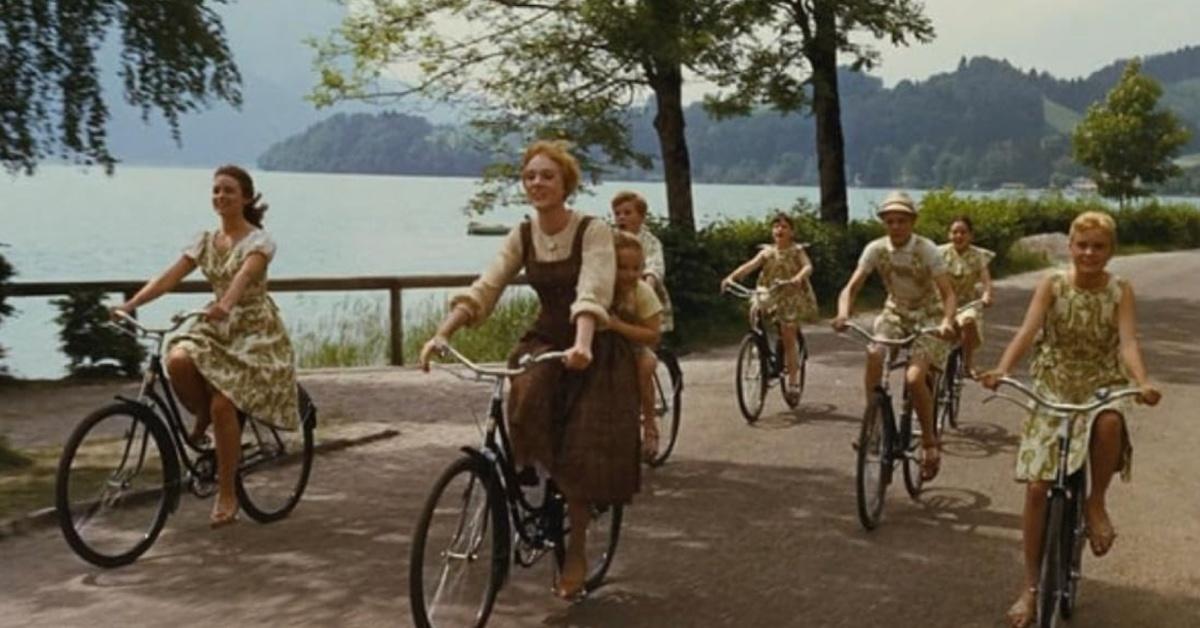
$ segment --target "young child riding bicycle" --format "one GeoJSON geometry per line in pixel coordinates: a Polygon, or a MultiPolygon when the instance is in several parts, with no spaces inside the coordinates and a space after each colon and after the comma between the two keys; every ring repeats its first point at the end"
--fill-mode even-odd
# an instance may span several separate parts
{"type": "MultiPolygon", "coordinates": [[[[918,210],[911,198],[903,192],[892,192],[876,212],[886,227],[887,235],[871,242],[864,248],[855,271],[839,295],[837,315],[831,325],[839,332],[846,330],[855,298],[870,273],[877,270],[888,292],[883,310],[874,323],[874,334],[888,338],[903,338],[925,327],[939,326],[938,337],[923,335],[914,342],[905,378],[922,430],[921,478],[926,481],[933,479],[940,469],[940,446],[933,426],[933,394],[927,382],[927,374],[934,368],[942,368],[949,351],[949,344],[942,339],[953,336],[956,300],[943,260],[930,240],[913,233],[918,210]]],[[[881,381],[887,351],[882,347],[872,346],[868,351],[864,380],[868,400],[881,381]]]]}
{"type": "Polygon", "coordinates": [[[652,289],[662,306],[662,322],[661,331],[665,333],[673,330],[673,311],[665,283],[666,266],[661,241],[645,225],[648,209],[648,205],[644,197],[636,192],[626,190],[616,193],[611,201],[611,206],[614,222],[619,230],[635,236],[640,243],[644,262],[641,277],[652,289]]]}
{"type": "MultiPolygon", "coordinates": [[[[1035,351],[1030,370],[1036,393],[1067,403],[1085,403],[1102,387],[1127,387],[1131,380],[1141,391],[1137,401],[1155,406],[1162,394],[1149,382],[1137,337],[1134,296],[1130,283],[1105,269],[1115,250],[1116,223],[1109,214],[1091,211],[1078,215],[1070,225],[1069,246],[1072,262],[1070,269],[1050,274],[1038,283],[1023,322],[995,368],[981,376],[981,384],[993,390],[1032,346],[1035,351]]],[[[1009,625],[1022,628],[1033,623],[1048,486],[1055,479],[1059,457],[1056,435],[1065,416],[1035,410],[1024,420],[1016,466],[1016,479],[1027,484],[1022,526],[1026,576],[1022,592],[1008,612],[1009,625]]],[[[1132,450],[1125,424],[1130,408],[1125,399],[1095,410],[1085,421],[1076,421],[1067,458],[1068,472],[1074,473],[1090,460],[1091,488],[1085,507],[1086,533],[1095,556],[1107,554],[1116,536],[1106,510],[1105,495],[1114,473],[1121,470],[1123,479],[1129,479],[1132,450]]]]}
{"type": "Polygon", "coordinates": [[[657,429],[653,377],[658,362],[653,350],[661,340],[662,315],[663,307],[649,283],[642,279],[644,264],[642,246],[636,237],[626,232],[614,232],[614,244],[616,251],[617,269],[612,306],[609,319],[609,328],[621,335],[637,346],[636,359],[642,426],[642,458],[649,462],[657,455],[659,434],[657,429]]]}
{"type": "Polygon", "coordinates": [[[764,313],[779,324],[783,342],[789,389],[789,404],[795,404],[799,397],[799,376],[797,338],[800,320],[817,315],[817,305],[814,292],[809,279],[813,271],[813,267],[802,245],[796,244],[794,240],[794,223],[786,214],[780,213],[772,217],[771,224],[773,243],[762,247],[757,255],[737,268],[721,281],[721,290],[726,289],[731,283],[761,267],[757,282],[757,287],[769,289],[780,285],[766,300],[764,313]]]}
{"type": "Polygon", "coordinates": [[[973,245],[974,229],[970,218],[964,214],[953,218],[948,233],[950,242],[937,247],[942,256],[956,297],[957,305],[961,307],[977,300],[981,302],[957,314],[956,323],[959,327],[959,343],[962,348],[963,363],[966,373],[972,377],[976,375],[974,367],[974,352],[982,343],[983,308],[991,305],[993,301],[992,284],[988,265],[995,254],[989,250],[973,245]]]}

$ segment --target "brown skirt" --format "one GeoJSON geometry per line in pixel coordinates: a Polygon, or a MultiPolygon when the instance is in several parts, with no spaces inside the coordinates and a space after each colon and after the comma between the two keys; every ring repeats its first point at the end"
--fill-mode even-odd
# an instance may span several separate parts
{"type": "MultiPolygon", "coordinates": [[[[611,331],[596,332],[592,347],[593,361],[585,371],[569,371],[559,362],[540,363],[512,380],[508,406],[509,427],[515,461],[519,465],[537,462],[550,471],[563,493],[571,499],[604,504],[628,503],[640,486],[639,437],[639,395],[633,349],[628,341],[611,331]]],[[[526,335],[510,355],[510,365],[521,355],[551,350],[551,345],[540,338],[526,335]]]]}

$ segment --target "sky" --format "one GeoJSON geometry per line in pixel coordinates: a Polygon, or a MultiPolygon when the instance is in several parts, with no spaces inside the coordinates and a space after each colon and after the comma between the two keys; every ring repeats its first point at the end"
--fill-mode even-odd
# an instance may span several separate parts
{"type": "Polygon", "coordinates": [[[926,15],[932,18],[937,35],[932,43],[897,49],[886,43],[877,44],[884,61],[874,72],[890,86],[903,79],[921,80],[933,74],[954,70],[961,56],[987,56],[1006,59],[1018,68],[1044,70],[1059,78],[1083,77],[1117,59],[1167,52],[1189,45],[1200,45],[1200,0],[1001,0],[925,0],[926,15]]]}

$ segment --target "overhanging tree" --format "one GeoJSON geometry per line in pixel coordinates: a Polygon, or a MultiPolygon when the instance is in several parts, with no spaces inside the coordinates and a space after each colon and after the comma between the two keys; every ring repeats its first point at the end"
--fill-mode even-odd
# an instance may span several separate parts
{"type": "Polygon", "coordinates": [[[1133,59],[1125,67],[1121,78],[1102,103],[1092,104],[1072,135],[1072,143],[1076,161],[1092,170],[1101,195],[1117,198],[1122,206],[1130,199],[1148,194],[1145,184],[1161,183],[1182,172],[1173,159],[1190,140],[1191,133],[1172,112],[1157,108],[1163,89],[1156,80],[1142,73],[1140,59],[1133,59]]]}
{"type": "Polygon", "coordinates": [[[771,11],[775,34],[754,55],[758,62],[754,71],[730,75],[735,91],[712,98],[710,103],[717,112],[741,113],[760,102],[784,111],[810,107],[815,120],[816,141],[821,195],[820,214],[823,221],[844,225],[849,218],[845,166],[845,145],[841,121],[841,107],[837,73],[840,53],[846,55],[853,70],[870,69],[879,63],[880,53],[872,47],[854,40],[853,35],[865,35],[897,45],[931,41],[935,35],[932,23],[924,14],[924,4],[915,0],[760,0],[761,7],[771,11]]]}
{"type": "MultiPolygon", "coordinates": [[[[388,101],[414,94],[468,105],[474,128],[484,133],[489,147],[501,147],[540,136],[569,139],[582,149],[583,162],[593,180],[609,166],[651,166],[650,156],[633,149],[628,128],[632,107],[648,95],[655,97],[654,122],[664,174],[671,225],[694,230],[690,163],[684,129],[682,89],[686,75],[728,84],[730,74],[749,63],[744,53],[754,26],[770,15],[761,4],[747,0],[536,0],[527,2],[504,0],[376,0],[349,17],[333,37],[317,46],[320,83],[312,96],[320,106],[344,99],[388,101]],[[405,63],[419,75],[414,85],[398,88],[386,79],[391,67],[405,63]]],[[[502,183],[515,177],[513,164],[502,160],[485,170],[485,184],[471,204],[478,211],[504,200],[502,183]]]]}
{"type": "Polygon", "coordinates": [[[0,0],[0,161],[7,171],[32,173],[40,161],[56,156],[80,163],[103,165],[109,172],[117,160],[107,149],[105,128],[109,113],[101,86],[101,68],[96,55],[107,35],[119,35],[119,63],[116,69],[123,82],[125,100],[141,109],[144,117],[157,110],[168,123],[177,141],[179,117],[204,105],[213,97],[240,106],[240,77],[225,40],[222,23],[211,7],[224,0],[90,0],[0,0]]]}

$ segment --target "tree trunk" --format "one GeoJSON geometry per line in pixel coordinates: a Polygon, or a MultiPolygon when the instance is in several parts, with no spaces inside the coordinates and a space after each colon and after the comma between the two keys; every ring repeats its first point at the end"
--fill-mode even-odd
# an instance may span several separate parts
{"type": "Polygon", "coordinates": [[[652,82],[657,108],[653,123],[658,137],[667,193],[668,215],[670,224],[675,227],[685,229],[690,232],[695,230],[690,161],[684,130],[685,126],[682,102],[682,89],[683,79],[680,66],[658,70],[652,82]]]}
{"type": "Polygon", "coordinates": [[[837,24],[834,1],[820,0],[814,4],[813,14],[815,25],[815,36],[806,49],[806,56],[812,68],[813,104],[821,197],[820,216],[823,221],[844,226],[848,221],[848,208],[844,140],[840,116],[840,102],[837,73],[837,24]]]}

